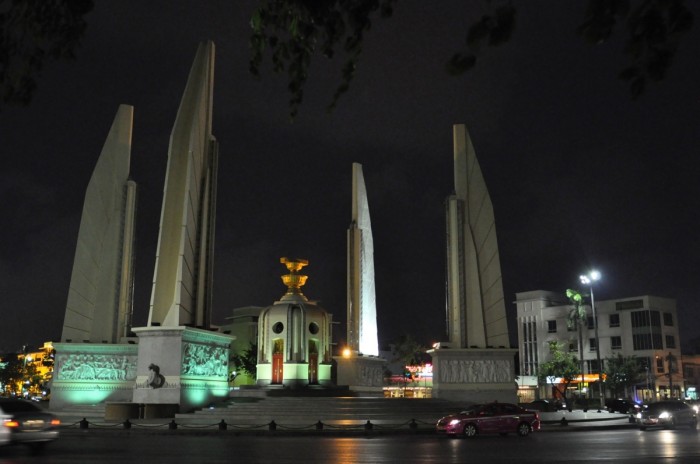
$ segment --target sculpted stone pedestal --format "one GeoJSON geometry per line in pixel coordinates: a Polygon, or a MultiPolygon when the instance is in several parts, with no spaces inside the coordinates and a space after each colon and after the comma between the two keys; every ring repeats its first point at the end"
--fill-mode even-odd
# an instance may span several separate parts
{"type": "Polygon", "coordinates": [[[473,403],[490,402],[495,401],[513,403],[517,403],[517,387],[515,382],[514,359],[517,350],[500,348],[499,349],[481,348],[465,349],[440,348],[427,351],[432,356],[433,366],[433,387],[432,396],[436,398],[473,403]]]}
{"type": "Polygon", "coordinates": [[[353,355],[349,357],[334,357],[337,364],[337,385],[342,386],[348,385],[351,390],[375,396],[383,396],[384,372],[386,360],[382,358],[353,355]]]}
{"type": "Polygon", "coordinates": [[[52,382],[50,408],[58,410],[77,405],[94,405],[112,401],[131,401],[136,374],[137,354],[137,346],[132,344],[53,343],[56,353],[54,374],[52,382]]]}
{"type": "Polygon", "coordinates": [[[143,404],[150,410],[154,410],[154,405],[162,405],[155,409],[171,412],[173,408],[164,405],[179,405],[179,412],[186,412],[203,407],[228,395],[228,365],[231,336],[205,330],[186,327],[152,327],[133,328],[139,338],[137,371],[135,386],[133,393],[133,402],[143,404]]]}

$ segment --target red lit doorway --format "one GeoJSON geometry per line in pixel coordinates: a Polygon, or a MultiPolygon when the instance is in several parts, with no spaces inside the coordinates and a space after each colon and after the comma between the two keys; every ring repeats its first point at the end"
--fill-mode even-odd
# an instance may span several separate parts
{"type": "Polygon", "coordinates": [[[318,346],[316,341],[310,340],[309,343],[309,349],[308,372],[308,376],[309,384],[318,384],[318,346]]]}
{"type": "Polygon", "coordinates": [[[274,349],[272,357],[272,375],[271,384],[282,384],[283,378],[283,340],[275,340],[274,345],[274,349]]]}

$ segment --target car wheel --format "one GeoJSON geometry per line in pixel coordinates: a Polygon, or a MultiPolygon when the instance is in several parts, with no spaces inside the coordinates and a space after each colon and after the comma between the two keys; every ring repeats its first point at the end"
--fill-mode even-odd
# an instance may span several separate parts
{"type": "Polygon", "coordinates": [[[477,434],[477,429],[475,425],[473,424],[466,424],[464,428],[463,433],[465,436],[470,438],[476,436],[477,434]]]}
{"type": "Polygon", "coordinates": [[[46,442],[39,442],[35,443],[29,444],[30,452],[33,455],[40,455],[44,453],[46,448],[46,442]]]}
{"type": "Polygon", "coordinates": [[[517,430],[517,434],[522,437],[527,436],[531,432],[531,428],[529,424],[523,422],[518,425],[517,430]]]}
{"type": "Polygon", "coordinates": [[[640,426],[639,429],[641,431],[646,431],[647,427],[643,426],[640,426]]]}

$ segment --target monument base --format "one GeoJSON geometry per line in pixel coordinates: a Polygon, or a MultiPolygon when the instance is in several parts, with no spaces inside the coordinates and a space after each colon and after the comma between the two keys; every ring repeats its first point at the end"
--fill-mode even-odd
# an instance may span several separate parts
{"type": "Polygon", "coordinates": [[[383,396],[384,374],[386,364],[386,360],[382,358],[354,355],[347,357],[343,356],[333,357],[337,364],[337,385],[347,385],[353,391],[369,395],[383,396]]]}
{"type": "Polygon", "coordinates": [[[511,403],[517,403],[517,386],[515,381],[514,360],[517,350],[500,348],[496,349],[471,348],[467,349],[439,348],[427,351],[432,356],[433,367],[433,387],[432,394],[433,398],[437,398],[468,403],[479,403],[496,401],[511,403]]]}
{"type": "Polygon", "coordinates": [[[136,376],[137,356],[138,346],[133,344],[54,343],[52,347],[56,350],[54,375],[52,379],[50,409],[59,410],[74,406],[103,404],[108,401],[123,402],[131,401],[136,376]]]}
{"type": "Polygon", "coordinates": [[[175,327],[156,327],[133,328],[139,339],[137,373],[132,402],[145,404],[146,409],[152,409],[157,416],[176,409],[183,413],[203,407],[228,396],[228,365],[230,344],[235,338],[231,336],[205,330],[181,326],[175,327]],[[164,405],[162,409],[154,405],[164,405]]]}

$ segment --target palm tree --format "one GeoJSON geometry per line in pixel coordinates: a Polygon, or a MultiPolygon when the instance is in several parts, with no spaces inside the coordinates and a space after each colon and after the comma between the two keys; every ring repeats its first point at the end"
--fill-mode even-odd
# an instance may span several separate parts
{"type": "Polygon", "coordinates": [[[572,289],[566,289],[566,295],[572,305],[572,306],[567,316],[567,328],[572,329],[577,329],[578,333],[578,347],[580,366],[581,383],[579,389],[579,391],[584,381],[583,327],[587,320],[587,315],[585,307],[583,304],[583,296],[579,291],[572,289]]]}

